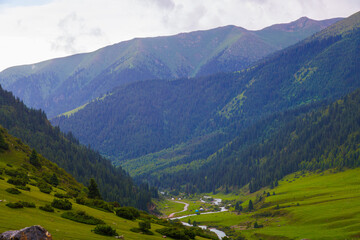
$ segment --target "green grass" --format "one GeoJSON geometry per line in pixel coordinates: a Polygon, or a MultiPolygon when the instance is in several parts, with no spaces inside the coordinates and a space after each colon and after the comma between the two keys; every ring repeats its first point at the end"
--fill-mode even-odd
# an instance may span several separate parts
{"type": "MultiPolygon", "coordinates": [[[[75,222],[61,217],[61,214],[66,211],[55,209],[54,213],[45,212],[38,209],[38,206],[42,206],[49,203],[53,200],[54,196],[52,195],[41,193],[37,187],[30,186],[31,192],[23,191],[20,199],[20,195],[13,195],[6,192],[5,189],[13,186],[0,179],[0,200],[6,200],[6,202],[0,202],[0,232],[11,230],[21,229],[28,226],[37,225],[41,225],[52,234],[54,239],[103,239],[106,237],[95,234],[90,231],[95,228],[93,226],[75,222]],[[36,204],[37,208],[12,209],[5,206],[6,203],[19,201],[17,200],[32,202],[36,204]]],[[[155,235],[151,236],[135,233],[130,231],[131,228],[138,227],[138,221],[131,221],[118,217],[114,214],[101,211],[85,206],[76,204],[73,200],[71,200],[75,211],[79,210],[84,211],[90,215],[103,220],[108,225],[112,226],[120,235],[124,235],[126,239],[159,239],[163,237],[160,234],[155,232],[156,229],[162,228],[162,226],[154,224],[151,225],[155,235]]]]}
{"type": "MultiPolygon", "coordinates": [[[[191,221],[196,221],[209,226],[231,227],[244,235],[249,239],[287,239],[355,239],[360,237],[360,169],[354,169],[341,172],[333,173],[330,171],[323,173],[311,173],[303,174],[299,173],[290,175],[279,182],[279,186],[274,189],[265,189],[265,191],[275,192],[275,194],[256,204],[256,211],[249,213],[243,213],[239,214],[232,212],[226,212],[215,214],[194,216],[190,217],[191,221]],[[253,215],[265,212],[278,213],[277,216],[262,217],[253,215]],[[254,229],[253,225],[255,221],[264,225],[264,228],[254,229]],[[280,209],[275,211],[276,205],[279,205],[280,209]]],[[[255,195],[263,195],[264,188],[261,191],[247,196],[223,195],[219,194],[215,197],[229,200],[236,199],[249,200],[250,197],[255,203],[255,195]]],[[[243,205],[246,209],[248,200],[243,205]]],[[[182,220],[188,222],[188,217],[182,220]]]]}

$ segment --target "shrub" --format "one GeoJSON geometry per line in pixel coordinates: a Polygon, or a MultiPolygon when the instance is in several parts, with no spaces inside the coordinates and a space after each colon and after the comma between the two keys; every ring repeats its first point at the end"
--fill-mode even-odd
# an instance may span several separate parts
{"type": "Polygon", "coordinates": [[[38,185],[39,190],[44,193],[49,194],[52,192],[52,187],[48,184],[44,182],[40,182],[38,185]]]}
{"type": "Polygon", "coordinates": [[[53,195],[58,198],[70,198],[72,197],[66,194],[56,193],[53,195]]]}
{"type": "Polygon", "coordinates": [[[7,203],[6,206],[12,208],[23,208],[24,207],[22,203],[20,202],[17,202],[13,203],[7,203]]]}
{"type": "Polygon", "coordinates": [[[140,216],[140,213],[136,208],[132,207],[123,207],[116,209],[116,215],[118,216],[126,219],[133,220],[140,216]]]}
{"type": "Polygon", "coordinates": [[[26,191],[30,191],[30,187],[26,186],[22,186],[20,185],[15,187],[18,189],[20,189],[26,191]]]}
{"type": "Polygon", "coordinates": [[[6,181],[10,184],[20,186],[26,186],[27,182],[28,184],[28,179],[24,178],[16,177],[12,177],[6,181]]]}
{"type": "Polygon", "coordinates": [[[19,194],[22,192],[18,190],[19,189],[13,188],[8,188],[5,190],[9,193],[14,194],[19,194]]]}
{"type": "Polygon", "coordinates": [[[54,212],[54,208],[49,204],[45,204],[47,205],[41,206],[38,208],[40,209],[47,212],[54,212]]]}
{"type": "Polygon", "coordinates": [[[67,210],[71,210],[72,208],[72,204],[69,200],[65,199],[64,200],[60,199],[54,199],[52,203],[51,204],[52,207],[59,209],[67,210]]]}
{"type": "Polygon", "coordinates": [[[264,226],[262,224],[258,224],[257,221],[254,223],[254,228],[261,228],[264,226]]]}
{"type": "Polygon", "coordinates": [[[25,207],[30,208],[36,208],[36,205],[34,203],[22,201],[18,201],[25,207]]]}
{"type": "Polygon", "coordinates": [[[155,231],[163,235],[170,237],[174,239],[189,240],[191,239],[190,236],[189,236],[185,233],[184,229],[177,228],[173,227],[168,227],[166,228],[158,229],[155,231]]]}
{"type": "Polygon", "coordinates": [[[104,224],[106,223],[102,220],[94,217],[87,214],[83,211],[78,211],[74,212],[66,212],[61,215],[61,217],[72,220],[78,222],[87,224],[92,225],[104,224]]]}
{"type": "Polygon", "coordinates": [[[114,230],[111,226],[105,225],[97,225],[93,231],[95,233],[100,235],[111,236],[117,236],[118,234],[117,235],[115,228],[114,230]]]}

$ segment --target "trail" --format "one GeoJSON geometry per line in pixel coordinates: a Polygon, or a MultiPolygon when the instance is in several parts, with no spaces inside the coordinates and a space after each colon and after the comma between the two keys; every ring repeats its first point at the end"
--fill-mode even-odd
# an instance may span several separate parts
{"type": "Polygon", "coordinates": [[[187,211],[189,206],[189,204],[184,202],[178,201],[173,201],[177,203],[185,204],[184,209],[181,211],[172,213],[167,217],[169,218],[173,218],[175,214],[187,211]]]}

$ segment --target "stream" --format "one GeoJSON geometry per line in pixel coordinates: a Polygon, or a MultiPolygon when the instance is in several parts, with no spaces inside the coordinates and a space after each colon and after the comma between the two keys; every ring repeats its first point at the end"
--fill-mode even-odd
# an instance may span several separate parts
{"type": "MultiPolygon", "coordinates": [[[[184,209],[182,211],[170,214],[169,217],[170,220],[180,219],[193,216],[195,216],[198,214],[183,215],[185,216],[176,217],[172,217],[177,213],[178,213],[186,211],[189,205],[189,204],[183,202],[175,201],[179,203],[185,204],[184,209]]],[[[217,235],[219,239],[221,239],[226,236],[225,232],[222,231],[215,228],[209,228],[209,230],[213,232],[217,235]]],[[[221,210],[216,212],[207,212],[201,213],[201,215],[208,214],[212,214],[228,211],[225,207],[220,207],[221,210]]],[[[218,205],[222,202],[222,199],[214,199],[213,204],[218,205]]],[[[208,227],[204,225],[200,225],[202,226],[197,226],[203,229],[207,229],[208,227]]],[[[181,222],[183,225],[188,226],[193,226],[185,222],[181,222]]],[[[204,203],[205,203],[205,201],[201,199],[199,200],[204,203]]]]}

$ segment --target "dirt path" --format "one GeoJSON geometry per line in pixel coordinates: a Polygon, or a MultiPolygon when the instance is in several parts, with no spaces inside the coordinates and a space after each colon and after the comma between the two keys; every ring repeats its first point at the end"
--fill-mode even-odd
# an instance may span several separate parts
{"type": "Polygon", "coordinates": [[[188,210],[188,208],[189,204],[184,202],[177,201],[173,201],[177,203],[185,204],[184,209],[181,211],[172,213],[167,217],[169,218],[173,218],[176,213],[180,213],[188,210]]]}

